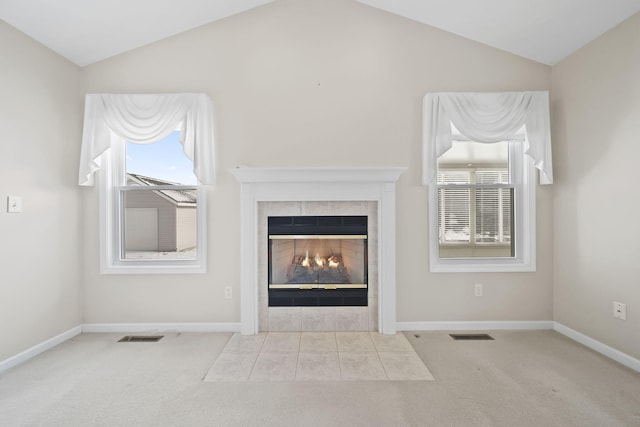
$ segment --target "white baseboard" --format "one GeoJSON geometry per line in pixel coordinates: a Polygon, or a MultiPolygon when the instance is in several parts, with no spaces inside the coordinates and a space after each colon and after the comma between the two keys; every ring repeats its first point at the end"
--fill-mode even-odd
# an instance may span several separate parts
{"type": "MultiPolygon", "coordinates": [[[[635,358],[563,325],[557,322],[549,321],[429,321],[425,322],[397,322],[396,327],[398,331],[448,331],[471,330],[529,330],[552,329],[610,358],[635,371],[640,372],[640,360],[635,358]]],[[[0,373],[20,364],[82,333],[132,333],[189,332],[201,333],[212,332],[240,332],[240,323],[100,323],[79,325],[11,357],[0,362],[0,373]]]]}
{"type": "Polygon", "coordinates": [[[18,365],[82,333],[137,333],[178,332],[204,333],[211,332],[240,332],[240,323],[110,323],[106,324],[82,324],[34,346],[26,350],[0,362],[0,373],[18,365]]]}
{"type": "Polygon", "coordinates": [[[553,329],[553,321],[424,321],[422,322],[397,322],[396,326],[398,331],[443,331],[476,330],[530,330],[553,329]]]}
{"type": "Polygon", "coordinates": [[[151,333],[170,332],[193,333],[222,332],[240,332],[240,323],[92,323],[92,324],[82,324],[82,332],[87,333],[151,333]]]}
{"type": "Polygon", "coordinates": [[[34,346],[11,357],[0,362],[0,373],[1,373],[30,359],[74,337],[78,335],[82,332],[82,326],[77,326],[34,346]]]}
{"type": "Polygon", "coordinates": [[[563,325],[557,322],[553,322],[553,330],[574,340],[602,354],[635,371],[640,372],[640,360],[626,354],[592,338],[563,325]]]}

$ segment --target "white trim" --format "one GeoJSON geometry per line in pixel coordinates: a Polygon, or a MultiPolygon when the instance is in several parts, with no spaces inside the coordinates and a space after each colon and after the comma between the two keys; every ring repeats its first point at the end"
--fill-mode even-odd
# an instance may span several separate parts
{"type": "Polygon", "coordinates": [[[640,360],[609,346],[590,337],[554,321],[427,321],[419,322],[397,322],[397,331],[455,331],[466,330],[470,331],[485,330],[553,330],[611,359],[635,371],[640,372],[640,360]]]}
{"type": "Polygon", "coordinates": [[[10,369],[66,341],[78,335],[82,332],[82,326],[79,325],[34,346],[11,357],[0,362],[0,373],[10,369]]]}
{"type": "Polygon", "coordinates": [[[471,330],[538,330],[553,329],[553,321],[424,321],[422,322],[397,322],[397,329],[400,331],[448,331],[471,330]]]}
{"type": "MultiPolygon", "coordinates": [[[[554,321],[421,321],[416,322],[396,322],[397,331],[414,331],[499,330],[546,330],[551,329],[635,371],[640,372],[640,360],[554,321]]],[[[197,333],[212,332],[240,332],[242,324],[233,322],[227,323],[99,323],[79,325],[0,362],[0,374],[82,333],[106,333],[193,332],[197,333]]]]}
{"type": "Polygon", "coordinates": [[[164,332],[196,333],[217,332],[240,332],[240,323],[231,322],[227,323],[98,323],[82,324],[82,333],[141,333],[164,332]]]}
{"type": "Polygon", "coordinates": [[[407,168],[401,167],[354,168],[251,168],[244,167],[229,169],[240,184],[241,190],[240,223],[240,250],[243,260],[243,266],[240,271],[241,291],[241,332],[245,335],[253,335],[258,333],[258,287],[257,204],[261,202],[284,201],[376,201],[378,206],[378,332],[385,334],[394,334],[396,330],[396,214],[395,183],[407,168]]]}
{"type": "Polygon", "coordinates": [[[230,171],[240,183],[312,183],[325,182],[344,183],[361,182],[365,183],[378,182],[396,182],[401,174],[408,168],[404,167],[378,167],[344,168],[259,168],[238,167],[230,169],[230,171]]]}
{"type": "Polygon", "coordinates": [[[240,323],[232,322],[227,323],[105,323],[83,324],[79,325],[4,360],[0,362],[0,373],[1,373],[27,361],[32,358],[82,333],[142,333],[165,332],[196,333],[221,332],[240,332],[240,323]]]}
{"type": "Polygon", "coordinates": [[[608,357],[621,364],[635,371],[640,372],[640,360],[587,336],[557,322],[553,322],[553,330],[603,355],[608,357]]]}

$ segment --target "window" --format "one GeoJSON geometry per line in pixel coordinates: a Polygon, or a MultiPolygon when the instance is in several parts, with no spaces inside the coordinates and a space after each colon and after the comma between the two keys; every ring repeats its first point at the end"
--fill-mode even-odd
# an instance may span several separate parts
{"type": "Polygon", "coordinates": [[[512,225],[514,184],[509,172],[509,143],[484,144],[469,142],[455,142],[450,150],[445,153],[438,161],[437,181],[438,195],[438,230],[440,253],[442,258],[489,256],[514,256],[512,225]]]}
{"type": "Polygon", "coordinates": [[[110,273],[204,272],[205,246],[205,192],[193,173],[193,164],[184,154],[182,146],[179,141],[181,131],[175,131],[164,139],[151,144],[138,144],[123,141],[113,144],[106,154],[107,166],[102,168],[101,184],[101,210],[103,214],[102,241],[102,272],[110,273]]]}
{"type": "Polygon", "coordinates": [[[535,232],[533,220],[535,212],[535,190],[530,159],[524,156],[521,140],[492,143],[482,143],[464,140],[454,140],[451,148],[438,158],[436,177],[431,196],[430,217],[432,238],[431,247],[431,271],[531,271],[535,269],[535,232]]]}
{"type": "Polygon", "coordinates": [[[100,273],[195,273],[206,272],[206,205],[204,185],[214,185],[216,180],[212,112],[212,102],[206,94],[183,93],[167,94],[86,94],[78,183],[82,186],[93,186],[95,172],[100,171],[100,273]]]}
{"type": "Polygon", "coordinates": [[[539,169],[540,184],[552,184],[553,176],[548,92],[520,92],[446,93],[427,93],[423,99],[423,184],[429,186],[429,248],[430,270],[434,272],[487,272],[536,271],[535,197],[534,169],[539,169]]]}

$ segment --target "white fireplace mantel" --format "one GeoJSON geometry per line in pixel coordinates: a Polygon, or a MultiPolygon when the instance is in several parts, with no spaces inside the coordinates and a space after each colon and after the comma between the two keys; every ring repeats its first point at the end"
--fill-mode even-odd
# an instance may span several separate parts
{"type": "Polygon", "coordinates": [[[240,272],[241,322],[241,334],[252,335],[258,333],[258,235],[257,204],[261,202],[282,201],[376,201],[378,209],[378,332],[385,334],[394,334],[396,329],[396,220],[395,183],[407,168],[401,167],[348,168],[260,168],[238,167],[229,170],[241,184],[240,239],[240,248],[243,261],[240,272]]]}

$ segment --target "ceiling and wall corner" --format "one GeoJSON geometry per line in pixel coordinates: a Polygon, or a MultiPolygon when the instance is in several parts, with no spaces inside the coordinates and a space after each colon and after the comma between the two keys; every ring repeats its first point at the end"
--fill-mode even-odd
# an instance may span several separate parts
{"type": "Polygon", "coordinates": [[[35,0],[26,2],[19,0],[3,0],[0,4],[0,18],[79,66],[84,66],[174,35],[242,12],[269,3],[274,0],[187,0],[159,2],[155,0],[138,0],[134,1],[120,0],[63,0],[59,1],[35,0]]]}
{"type": "Polygon", "coordinates": [[[506,51],[548,65],[554,65],[640,10],[640,1],[614,0],[539,0],[530,2],[503,0],[366,0],[356,0],[364,3],[506,51]]]}
{"type": "MultiPolygon", "coordinates": [[[[179,0],[159,3],[154,0],[137,0],[133,2],[125,0],[59,0],[54,2],[47,0],[3,0],[0,4],[0,18],[81,67],[194,28],[270,3],[275,0],[179,0]]],[[[508,0],[361,0],[355,1],[432,26],[547,65],[555,64],[640,10],[640,0],[538,0],[534,2],[519,2],[508,0]]]]}

